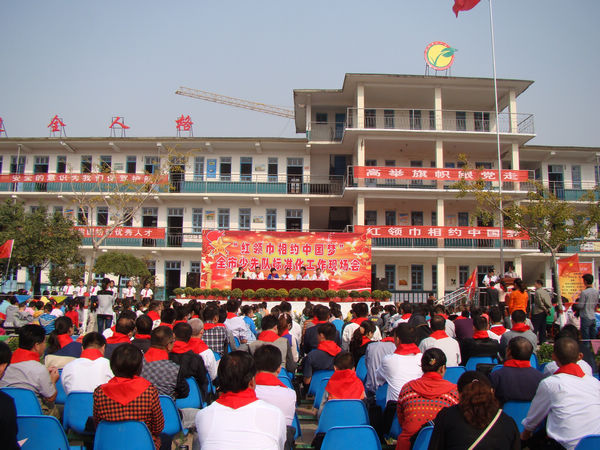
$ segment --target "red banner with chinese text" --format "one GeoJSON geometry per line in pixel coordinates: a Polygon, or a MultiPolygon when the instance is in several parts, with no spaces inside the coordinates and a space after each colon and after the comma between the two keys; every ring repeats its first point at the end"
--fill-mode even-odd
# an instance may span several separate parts
{"type": "Polygon", "coordinates": [[[594,274],[593,263],[587,263],[579,262],[579,254],[574,254],[573,256],[559,259],[557,260],[559,275],[559,280],[561,291],[561,296],[566,298],[570,301],[576,301],[585,286],[582,279],[582,275],[586,273],[594,274]]]}
{"type": "MultiPolygon", "coordinates": [[[[359,166],[353,166],[353,175],[355,179],[391,179],[414,180],[455,181],[462,179],[471,180],[482,180],[491,182],[498,181],[498,171],[494,170],[478,169],[468,170],[453,168],[427,168],[393,167],[359,166]]],[[[526,182],[529,178],[529,172],[525,170],[502,170],[502,180],[506,182],[526,182]]]]}
{"type": "MultiPolygon", "coordinates": [[[[363,233],[372,238],[437,238],[460,239],[500,239],[500,228],[494,227],[469,227],[429,226],[362,226],[354,225],[354,232],[363,233]]],[[[529,240],[527,233],[508,229],[503,229],[503,239],[510,240],[529,240]]]]}
{"type": "Polygon", "coordinates": [[[229,288],[233,277],[239,266],[249,272],[256,266],[260,267],[266,279],[270,269],[274,267],[281,276],[287,266],[295,277],[299,272],[304,265],[311,277],[319,267],[329,279],[330,289],[362,290],[370,289],[371,273],[371,239],[364,234],[354,233],[327,233],[305,232],[237,231],[203,230],[201,286],[224,289],[229,288]]]}
{"type": "Polygon", "coordinates": [[[144,174],[123,174],[101,173],[61,173],[57,174],[49,173],[43,173],[41,174],[10,174],[0,175],[0,182],[8,182],[12,183],[25,182],[48,183],[63,183],[67,182],[80,183],[121,183],[144,184],[148,183],[165,184],[169,183],[167,174],[157,179],[152,175],[144,174]]]}
{"type": "MultiPolygon", "coordinates": [[[[151,228],[129,227],[117,227],[110,234],[109,238],[122,238],[165,239],[165,228],[151,228]]],[[[74,228],[80,232],[84,238],[97,237],[103,237],[108,231],[109,227],[95,226],[92,227],[76,226],[74,228]]]]}

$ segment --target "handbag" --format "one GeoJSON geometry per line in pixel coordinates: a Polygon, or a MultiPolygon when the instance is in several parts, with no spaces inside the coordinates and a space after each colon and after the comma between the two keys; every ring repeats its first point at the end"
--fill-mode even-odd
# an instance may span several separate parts
{"type": "Polygon", "coordinates": [[[496,423],[502,412],[502,411],[501,407],[497,412],[495,416],[492,420],[479,436],[476,440],[468,449],[469,450],[473,450],[485,437],[489,431],[494,425],[496,423]]]}

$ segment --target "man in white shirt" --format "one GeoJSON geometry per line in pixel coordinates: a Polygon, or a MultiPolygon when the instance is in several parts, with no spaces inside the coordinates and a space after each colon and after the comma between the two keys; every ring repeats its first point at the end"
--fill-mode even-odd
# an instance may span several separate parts
{"type": "Polygon", "coordinates": [[[310,277],[306,271],[306,267],[304,266],[302,266],[299,273],[297,274],[296,279],[297,280],[310,280],[310,277]]]}
{"type": "Polygon", "coordinates": [[[555,374],[541,381],[539,385],[526,417],[522,422],[524,429],[521,435],[522,440],[530,439],[538,425],[547,417],[546,432],[548,437],[569,450],[573,450],[584,436],[592,434],[600,434],[600,381],[589,375],[585,374],[576,363],[584,356],[579,351],[578,342],[571,338],[564,337],[556,340],[554,347],[553,359],[557,362],[559,368],[555,374]]]}
{"type": "Polygon", "coordinates": [[[66,283],[61,290],[61,294],[67,297],[73,297],[75,290],[74,292],[75,287],[73,286],[71,278],[66,278],[66,283]]]}
{"type": "MultiPolygon", "coordinates": [[[[363,302],[353,304],[353,310],[355,317],[350,323],[344,326],[342,334],[342,349],[348,352],[349,348],[349,344],[356,329],[360,328],[360,324],[365,320],[368,320],[368,314],[369,312],[367,304],[363,302]]],[[[382,339],[381,333],[377,326],[372,338],[373,341],[378,341],[382,339]]]]}
{"type": "Polygon", "coordinates": [[[443,351],[447,360],[447,367],[459,366],[461,360],[460,347],[458,342],[447,334],[446,329],[446,319],[440,315],[434,315],[430,321],[430,325],[432,332],[430,336],[422,340],[419,346],[419,348],[423,354],[428,348],[437,348],[443,351]]]}
{"type": "Polygon", "coordinates": [[[255,280],[264,280],[264,275],[261,271],[259,266],[256,266],[254,272],[252,272],[248,275],[248,279],[255,280]]]}
{"type": "Polygon", "coordinates": [[[295,280],[295,278],[293,274],[291,274],[291,270],[288,266],[285,270],[285,272],[282,276],[282,280],[295,280]]]}
{"type": "Polygon", "coordinates": [[[65,365],[62,372],[61,378],[66,395],[74,391],[92,392],[100,385],[107,383],[114,376],[110,366],[110,361],[104,357],[106,339],[100,334],[96,332],[90,332],[84,336],[82,344],[83,350],[80,357],[65,365]]]}
{"type": "Polygon", "coordinates": [[[224,324],[228,330],[232,333],[235,338],[236,336],[241,344],[256,340],[256,338],[250,330],[243,317],[237,315],[240,303],[237,299],[231,299],[226,302],[227,318],[224,322],[224,324]]]}
{"type": "Polygon", "coordinates": [[[257,398],[255,391],[255,383],[256,367],[253,358],[248,353],[240,351],[234,351],[222,357],[219,365],[218,376],[220,383],[221,393],[218,399],[206,408],[200,410],[197,414],[195,420],[201,450],[241,449],[248,450],[283,450],[286,440],[286,418],[279,408],[257,398]]]}
{"type": "Polygon", "coordinates": [[[77,299],[82,299],[87,291],[87,287],[84,284],[83,280],[80,280],[78,285],[74,290],[74,294],[77,299]]]}
{"type": "Polygon", "coordinates": [[[328,279],[327,275],[323,273],[322,272],[320,268],[317,268],[314,275],[313,274],[312,280],[327,281],[328,279]]]}
{"type": "Polygon", "coordinates": [[[487,275],[485,275],[482,281],[483,285],[487,287],[491,286],[490,285],[490,281],[494,281],[495,283],[498,281],[498,277],[494,274],[494,269],[490,269],[487,275]]]}

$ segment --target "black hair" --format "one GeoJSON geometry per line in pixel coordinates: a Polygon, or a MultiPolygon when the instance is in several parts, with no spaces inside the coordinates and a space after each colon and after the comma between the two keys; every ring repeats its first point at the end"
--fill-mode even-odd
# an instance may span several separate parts
{"type": "Polygon", "coordinates": [[[495,307],[490,308],[489,315],[492,323],[497,323],[501,321],[502,320],[502,316],[498,307],[494,306],[495,307]]]}
{"type": "Polygon", "coordinates": [[[202,317],[203,317],[204,322],[210,322],[216,317],[219,315],[218,309],[216,307],[212,306],[207,306],[203,311],[202,317]]]}
{"type": "Polygon", "coordinates": [[[512,321],[518,323],[522,323],[526,321],[526,314],[524,311],[520,310],[515,310],[511,315],[511,317],[512,321]]]}
{"type": "Polygon", "coordinates": [[[568,337],[563,337],[556,340],[554,344],[554,354],[556,358],[561,365],[565,365],[571,363],[576,363],[579,358],[579,346],[576,340],[568,337]]]}
{"type": "Polygon", "coordinates": [[[525,361],[529,361],[533,352],[533,347],[531,343],[525,338],[521,336],[516,336],[509,341],[508,346],[509,349],[513,358],[513,359],[525,361]]]}
{"type": "Polygon", "coordinates": [[[141,334],[150,334],[152,329],[153,322],[151,318],[146,314],[142,314],[144,315],[141,315],[137,318],[135,323],[136,333],[141,334]]]}
{"type": "Polygon", "coordinates": [[[334,357],[333,364],[338,370],[343,370],[352,369],[354,366],[354,362],[353,357],[351,353],[342,351],[340,352],[334,357]]]}
{"type": "Polygon", "coordinates": [[[443,316],[439,315],[435,315],[431,317],[430,324],[432,331],[445,330],[445,324],[446,320],[443,316]]]}
{"type": "Polygon", "coordinates": [[[441,350],[437,348],[428,348],[423,354],[421,361],[421,368],[424,373],[429,372],[436,372],[442,367],[446,365],[447,359],[445,353],[441,350]]]}
{"type": "Polygon", "coordinates": [[[322,334],[325,338],[327,340],[335,340],[335,338],[337,334],[337,329],[334,324],[327,322],[329,323],[319,324],[317,330],[318,334],[322,334]]]}
{"type": "Polygon", "coordinates": [[[83,337],[82,342],[82,349],[86,349],[90,347],[95,347],[100,348],[106,344],[106,338],[101,334],[97,332],[89,332],[83,337]]]}
{"type": "Polygon", "coordinates": [[[244,305],[241,307],[241,311],[242,315],[246,316],[252,312],[252,307],[249,305],[244,305]]]}
{"type": "Polygon", "coordinates": [[[221,391],[225,393],[230,392],[236,393],[244,390],[248,388],[251,381],[257,372],[255,362],[249,353],[242,351],[234,351],[224,355],[220,361],[217,374],[220,384],[221,391]]]}
{"type": "Polygon", "coordinates": [[[413,309],[412,305],[408,302],[403,302],[400,307],[403,314],[408,314],[412,313],[413,309]]]}
{"type": "Polygon", "coordinates": [[[594,279],[593,275],[588,273],[587,273],[582,276],[582,278],[583,280],[586,285],[590,285],[593,283],[594,279]]]}
{"type": "Polygon", "coordinates": [[[475,381],[483,383],[491,388],[491,384],[489,378],[482,373],[478,371],[465,371],[459,378],[457,384],[457,388],[459,393],[461,393],[465,387],[475,381]]]}
{"type": "Polygon", "coordinates": [[[29,324],[22,327],[18,329],[19,341],[19,348],[27,350],[32,350],[35,345],[44,342],[46,337],[44,328],[42,326],[34,324],[29,324]]]}
{"type": "Polygon", "coordinates": [[[65,316],[61,316],[54,321],[55,329],[48,335],[47,348],[46,350],[48,354],[53,354],[57,352],[61,348],[57,335],[67,334],[73,326],[71,319],[65,316]]]}
{"type": "Polygon", "coordinates": [[[570,324],[568,324],[563,327],[559,332],[556,337],[556,339],[561,339],[559,338],[567,337],[571,338],[575,340],[579,340],[579,330],[574,325],[570,324]]]}
{"type": "Polygon", "coordinates": [[[132,319],[128,318],[119,318],[115,326],[115,331],[122,334],[128,334],[134,330],[135,328],[135,323],[132,319]]]}
{"type": "Polygon", "coordinates": [[[368,316],[368,307],[366,303],[363,302],[354,304],[352,308],[357,318],[364,317],[368,316]]]}
{"type": "Polygon", "coordinates": [[[283,312],[290,313],[292,309],[292,307],[290,303],[284,300],[284,301],[281,302],[279,306],[281,311],[283,312]]]}
{"type": "Polygon", "coordinates": [[[142,370],[143,356],[141,350],[133,344],[124,343],[115,348],[111,355],[110,362],[110,366],[113,373],[116,377],[131,378],[140,374],[142,370]]]}
{"type": "Polygon", "coordinates": [[[237,311],[239,307],[239,303],[238,301],[234,299],[229,299],[231,300],[228,300],[225,307],[226,307],[227,312],[231,312],[233,313],[237,312],[237,311]]]}
{"type": "Polygon", "coordinates": [[[174,322],[176,318],[176,313],[174,309],[170,308],[167,308],[162,311],[161,316],[161,322],[170,324],[174,322]]]}
{"type": "Polygon", "coordinates": [[[281,367],[282,361],[282,356],[281,352],[278,348],[273,345],[266,344],[259,347],[254,353],[254,358],[256,366],[256,371],[276,372],[281,367]]]}
{"type": "Polygon", "coordinates": [[[486,318],[481,315],[476,315],[473,320],[473,323],[475,328],[480,331],[484,331],[488,329],[488,322],[486,318]]]}
{"type": "Polygon", "coordinates": [[[313,311],[315,315],[319,321],[324,321],[329,319],[330,317],[330,309],[327,307],[323,305],[317,305],[313,311]]]}
{"type": "Polygon", "coordinates": [[[277,327],[278,323],[278,317],[272,314],[270,314],[264,316],[261,321],[261,326],[262,330],[269,330],[275,327],[277,327]]]}
{"type": "Polygon", "coordinates": [[[160,347],[166,349],[168,345],[173,338],[173,330],[166,326],[160,326],[151,331],[151,337],[150,341],[151,347],[160,347]]]}
{"type": "Polygon", "coordinates": [[[408,344],[415,343],[416,337],[415,329],[407,323],[401,323],[394,329],[394,336],[399,339],[400,343],[404,344],[408,344]]]}
{"type": "Polygon", "coordinates": [[[187,323],[177,323],[173,328],[173,332],[177,340],[185,342],[188,342],[192,336],[192,327],[187,323]]]}
{"type": "Polygon", "coordinates": [[[227,318],[227,311],[225,306],[219,306],[218,311],[218,322],[220,323],[224,323],[227,318]]]}
{"type": "Polygon", "coordinates": [[[0,364],[5,364],[9,365],[11,360],[12,354],[10,347],[3,341],[0,341],[0,364]]]}

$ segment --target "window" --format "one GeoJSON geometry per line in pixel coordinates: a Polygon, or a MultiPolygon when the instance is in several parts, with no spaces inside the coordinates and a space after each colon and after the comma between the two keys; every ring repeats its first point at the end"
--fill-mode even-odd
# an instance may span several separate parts
{"type": "Polygon", "coordinates": [[[411,225],[414,226],[423,226],[424,224],[423,216],[423,212],[421,211],[412,211],[411,214],[411,225]]]}
{"type": "Polygon", "coordinates": [[[89,208],[86,207],[82,208],[78,208],[77,221],[77,225],[83,226],[88,224],[88,209],[89,208]]]}
{"type": "Polygon", "coordinates": [[[267,209],[266,212],[266,229],[269,231],[275,231],[277,228],[277,209],[267,209]]]}
{"type": "Polygon", "coordinates": [[[230,212],[229,208],[219,208],[218,211],[218,229],[223,230],[228,230],[230,225],[230,212]]]}
{"type": "Polygon", "coordinates": [[[149,271],[151,276],[154,277],[156,274],[156,261],[154,260],[147,260],[146,263],[148,270],[149,271]]]}
{"type": "Polygon", "coordinates": [[[194,181],[201,181],[203,180],[204,170],[204,164],[205,160],[204,156],[196,156],[194,159],[194,173],[193,177],[194,181]]]}
{"type": "Polygon", "coordinates": [[[202,232],[202,227],[203,209],[201,208],[193,208],[192,211],[192,233],[199,234],[202,232]]]}
{"type": "Polygon", "coordinates": [[[479,131],[490,132],[490,114],[487,112],[474,112],[474,130],[479,131]]]}
{"type": "Polygon", "coordinates": [[[241,157],[240,160],[240,180],[243,181],[251,181],[252,177],[252,157],[241,157]]]}
{"type": "Polygon", "coordinates": [[[274,157],[269,157],[268,160],[268,181],[271,182],[277,182],[278,180],[278,158],[274,157]]]}
{"type": "Polygon", "coordinates": [[[365,118],[364,116],[365,124],[365,128],[376,128],[376,110],[374,109],[365,109],[365,118]]]}
{"type": "Polygon", "coordinates": [[[598,185],[600,184],[600,166],[596,165],[595,168],[595,184],[598,185]]]}
{"type": "Polygon", "coordinates": [[[17,162],[17,156],[12,156],[11,158],[11,162],[10,173],[16,174],[20,174],[24,173],[25,165],[26,161],[26,157],[22,155],[20,155],[17,162]]]}
{"type": "MultiPolygon", "coordinates": [[[[365,160],[365,166],[370,167],[378,166],[377,165],[377,160],[375,159],[369,159],[365,160]]],[[[366,179],[365,181],[365,185],[368,186],[376,186],[377,184],[377,179],[366,179]]]]}
{"type": "Polygon", "coordinates": [[[437,226],[437,213],[436,211],[432,211],[431,216],[431,225],[433,226],[437,226]]]}
{"type": "Polygon", "coordinates": [[[302,226],[303,210],[301,209],[286,209],[286,231],[302,231],[302,226]]]}
{"type": "Polygon", "coordinates": [[[385,280],[387,288],[388,289],[394,289],[396,284],[395,281],[396,273],[396,269],[395,265],[387,265],[386,263],[385,268],[385,280]]]}
{"type": "Polygon", "coordinates": [[[249,208],[240,208],[239,211],[238,216],[239,230],[250,230],[250,225],[251,209],[249,208]]]}
{"type": "Polygon", "coordinates": [[[220,160],[220,179],[226,181],[230,181],[231,179],[231,157],[221,157],[220,160]]]}
{"type": "Polygon", "coordinates": [[[377,211],[375,210],[369,210],[365,211],[365,225],[372,226],[378,225],[377,224],[377,211]]]}
{"type": "Polygon", "coordinates": [[[429,129],[431,130],[435,130],[436,128],[436,114],[435,110],[430,110],[429,113],[429,129]]]}
{"type": "Polygon", "coordinates": [[[36,156],[35,158],[34,169],[34,173],[48,173],[49,157],[47,156],[36,156]]]}
{"type": "Polygon", "coordinates": [[[137,157],[133,155],[134,156],[127,156],[126,165],[126,173],[131,174],[135,174],[137,169],[137,157]]]}
{"type": "Polygon", "coordinates": [[[39,210],[40,210],[41,206],[32,206],[30,207],[30,211],[33,215],[34,214],[39,210]]]}
{"type": "MultiPolygon", "coordinates": [[[[411,160],[410,163],[410,167],[417,168],[423,167],[423,161],[413,160],[411,160]]],[[[417,185],[421,185],[423,184],[423,180],[412,180],[411,183],[412,186],[417,185]]]]}
{"type": "Polygon", "coordinates": [[[385,225],[388,226],[395,226],[396,224],[396,212],[394,211],[385,211],[385,225]]]}
{"type": "Polygon", "coordinates": [[[438,284],[437,281],[437,265],[435,264],[433,265],[432,266],[432,290],[435,292],[437,289],[438,284]]]}
{"type": "Polygon", "coordinates": [[[466,131],[466,112],[462,111],[457,111],[456,114],[456,130],[459,131],[466,131]]]}
{"type": "Polygon", "coordinates": [[[81,173],[91,173],[92,171],[92,156],[90,155],[82,155],[81,158],[81,173]]]}
{"type": "Polygon", "coordinates": [[[150,174],[158,173],[160,169],[160,157],[156,156],[145,156],[145,160],[144,169],[145,173],[150,174]]]}
{"type": "Polygon", "coordinates": [[[316,113],[315,114],[315,118],[317,123],[327,123],[328,121],[328,113],[318,112],[316,113]]]}
{"type": "Polygon", "coordinates": [[[127,220],[125,220],[122,226],[126,227],[130,227],[133,225],[133,221],[132,208],[125,208],[124,211],[124,216],[122,217],[127,217],[127,220]]]}
{"type": "Polygon", "coordinates": [[[464,266],[459,266],[459,287],[460,287],[464,286],[468,279],[470,275],[469,270],[469,266],[463,265],[464,266]]]}
{"type": "Polygon", "coordinates": [[[421,111],[419,110],[409,110],[409,115],[410,129],[419,130],[423,129],[422,128],[421,123],[421,111]]]}
{"type": "Polygon", "coordinates": [[[458,212],[458,226],[469,226],[469,213],[467,212],[458,212]]]}
{"type": "Polygon", "coordinates": [[[2,173],[3,157],[4,156],[0,155],[0,173],[2,173]]]}
{"type": "Polygon", "coordinates": [[[394,110],[384,110],[384,128],[394,128],[394,110]]]}
{"type": "Polygon", "coordinates": [[[100,171],[104,173],[110,173],[112,168],[112,156],[110,155],[101,155],[100,158],[100,171]]]}
{"type": "Polygon", "coordinates": [[[66,173],[67,165],[67,157],[65,156],[57,156],[57,170],[56,168],[57,173],[66,173]]]}
{"type": "Polygon", "coordinates": [[[582,188],[581,177],[581,166],[579,165],[572,165],[571,168],[572,184],[572,188],[575,189],[580,189],[582,188]]]}
{"type": "MultiPolygon", "coordinates": [[[[396,163],[395,160],[385,160],[385,166],[388,167],[394,167],[396,163]]],[[[392,185],[396,184],[396,180],[394,179],[386,179],[385,182],[386,185],[392,185]]]]}
{"type": "Polygon", "coordinates": [[[423,265],[411,265],[411,290],[423,290],[423,265]]]}
{"type": "Polygon", "coordinates": [[[98,206],[97,209],[96,225],[99,226],[104,226],[108,225],[108,213],[109,215],[108,207],[104,206],[98,206]]]}
{"type": "Polygon", "coordinates": [[[201,262],[199,261],[191,261],[190,270],[193,273],[200,273],[201,271],[201,262]]]}

